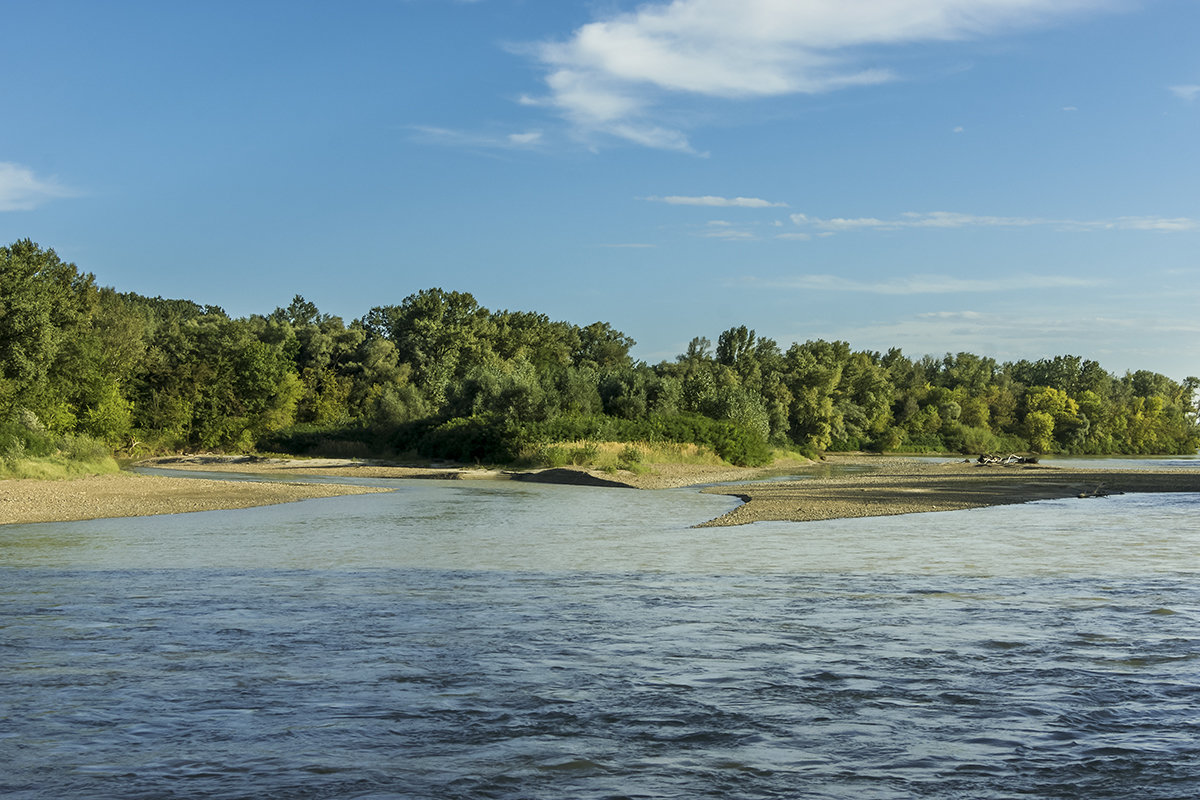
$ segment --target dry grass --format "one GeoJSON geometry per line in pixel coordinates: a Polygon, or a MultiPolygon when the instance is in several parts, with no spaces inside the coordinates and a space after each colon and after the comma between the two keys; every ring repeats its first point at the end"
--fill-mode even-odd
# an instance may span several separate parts
{"type": "Polygon", "coordinates": [[[690,443],[652,442],[613,442],[575,441],[542,445],[524,454],[523,461],[534,466],[551,467],[578,466],[607,471],[612,470],[624,470],[639,472],[652,470],[655,465],[679,465],[728,466],[717,454],[708,448],[690,443]]]}

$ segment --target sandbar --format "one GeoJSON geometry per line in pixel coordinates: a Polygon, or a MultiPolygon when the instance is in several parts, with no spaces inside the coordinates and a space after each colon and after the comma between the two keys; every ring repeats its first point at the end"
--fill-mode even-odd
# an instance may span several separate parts
{"type": "Polygon", "coordinates": [[[774,464],[770,469],[762,469],[706,464],[654,464],[640,471],[620,470],[610,471],[578,466],[538,469],[501,469],[435,462],[425,466],[405,466],[370,460],[327,458],[289,458],[254,456],[227,456],[212,454],[191,454],[141,460],[135,466],[194,471],[241,472],[285,479],[289,476],[310,476],[401,479],[465,480],[505,480],[620,488],[645,489],[677,488],[724,482],[752,480],[765,475],[780,474],[807,467],[813,463],[806,460],[774,464]]]}
{"type": "Polygon", "coordinates": [[[860,474],[805,477],[798,480],[738,484],[705,488],[706,492],[736,496],[746,502],[720,517],[696,527],[734,526],[761,521],[808,521],[958,510],[1063,498],[1089,498],[1089,502],[1102,502],[1105,497],[1123,493],[1176,492],[1200,493],[1200,470],[1126,470],[1069,468],[1035,464],[985,465],[974,462],[933,463],[884,457],[843,461],[847,464],[872,466],[872,471],[860,474]]]}
{"type": "Polygon", "coordinates": [[[389,491],[384,488],[308,483],[231,481],[142,475],[123,472],[64,480],[0,479],[0,524],[56,522],[247,508],[325,497],[389,491]]]}
{"type": "Polygon", "coordinates": [[[196,471],[255,473],[273,480],[255,482],[120,473],[65,481],[0,480],[0,524],[63,521],[253,507],[322,497],[388,491],[384,488],[334,484],[290,482],[289,478],[306,476],[462,480],[517,480],[636,489],[656,489],[697,486],[704,492],[735,496],[745,502],[726,514],[697,527],[741,525],[759,521],[811,521],[957,510],[1071,497],[1098,498],[1128,492],[1200,492],[1200,470],[1128,470],[1071,468],[1037,464],[987,465],[966,461],[939,463],[900,457],[833,456],[825,463],[800,462],[763,469],[677,464],[653,465],[645,470],[608,472],[577,467],[536,470],[500,470],[445,464],[413,467],[346,459],[296,459],[249,456],[189,455],[142,461],[138,465],[196,471]],[[797,477],[787,479],[761,480],[783,473],[797,477]]]}

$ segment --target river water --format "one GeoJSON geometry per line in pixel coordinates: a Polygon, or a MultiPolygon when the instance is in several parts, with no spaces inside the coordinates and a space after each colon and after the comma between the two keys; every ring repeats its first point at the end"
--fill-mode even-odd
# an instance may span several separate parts
{"type": "Polygon", "coordinates": [[[691,530],[737,502],[688,490],[652,492],[511,483],[392,481],[393,492],[238,511],[0,528],[0,796],[10,799],[115,798],[1184,798],[1200,797],[1200,497],[1196,495],[1132,495],[886,518],[691,530]]]}

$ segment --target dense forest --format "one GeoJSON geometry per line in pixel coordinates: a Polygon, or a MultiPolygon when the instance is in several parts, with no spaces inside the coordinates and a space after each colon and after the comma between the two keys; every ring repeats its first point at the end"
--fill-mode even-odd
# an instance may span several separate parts
{"type": "Polygon", "coordinates": [[[468,294],[429,288],[345,323],[297,295],[287,307],[237,320],[215,306],[140,296],[97,286],[94,277],[26,239],[0,249],[0,458],[22,454],[49,436],[60,442],[96,442],[129,455],[179,450],[272,451],[394,456],[404,454],[469,461],[546,463],[562,457],[555,442],[698,442],[736,464],[762,464],[776,447],[812,454],[836,450],[1112,454],[1193,453],[1200,445],[1197,399],[1200,378],[1180,382],[1142,369],[1116,377],[1091,360],[1070,356],[1006,363],[967,353],[909,358],[895,348],[886,353],[855,351],[846,342],[815,340],[782,347],[743,325],[720,333],[715,344],[699,335],[676,360],[650,365],[629,356],[635,341],[603,321],[581,326],[527,311],[489,311],[468,294]]]}

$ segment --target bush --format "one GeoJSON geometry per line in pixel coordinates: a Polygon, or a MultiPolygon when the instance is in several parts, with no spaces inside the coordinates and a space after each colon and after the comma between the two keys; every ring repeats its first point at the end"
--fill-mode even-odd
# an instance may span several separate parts
{"type": "Polygon", "coordinates": [[[587,466],[596,462],[600,455],[600,448],[595,442],[586,442],[574,449],[570,453],[570,460],[573,465],[582,466],[587,466]]]}
{"type": "Polygon", "coordinates": [[[630,444],[623,447],[618,456],[619,462],[624,465],[636,465],[641,463],[644,459],[644,454],[639,448],[630,444]]]}
{"type": "Polygon", "coordinates": [[[530,455],[522,460],[531,465],[550,468],[557,468],[562,467],[570,463],[570,456],[564,447],[557,445],[542,445],[533,449],[530,455]]]}
{"type": "Polygon", "coordinates": [[[517,460],[523,448],[524,438],[519,429],[509,421],[489,416],[473,416],[452,419],[428,430],[416,442],[416,450],[421,456],[463,462],[510,463],[517,460]]]}
{"type": "Polygon", "coordinates": [[[117,465],[107,445],[90,437],[82,435],[59,435],[47,430],[32,413],[19,409],[11,418],[0,422],[0,477],[63,478],[78,475],[116,471],[117,465]]]}

